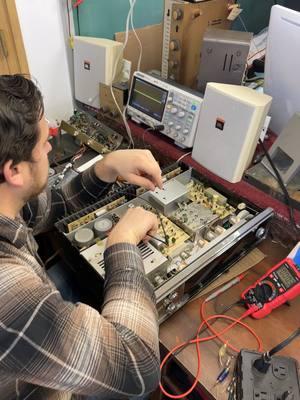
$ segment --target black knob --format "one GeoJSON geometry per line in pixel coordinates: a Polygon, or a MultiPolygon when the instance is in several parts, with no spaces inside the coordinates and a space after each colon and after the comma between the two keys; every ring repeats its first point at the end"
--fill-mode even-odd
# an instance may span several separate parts
{"type": "Polygon", "coordinates": [[[265,303],[271,300],[274,294],[274,287],[272,287],[268,282],[264,282],[258,285],[254,288],[254,292],[255,296],[258,301],[259,302],[264,304],[265,303]]]}

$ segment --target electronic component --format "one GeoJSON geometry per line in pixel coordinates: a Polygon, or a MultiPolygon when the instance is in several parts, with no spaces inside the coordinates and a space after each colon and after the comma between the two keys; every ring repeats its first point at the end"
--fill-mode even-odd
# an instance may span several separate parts
{"type": "MultiPolygon", "coordinates": [[[[158,193],[147,191],[137,195],[136,187],[128,185],[120,192],[59,221],[56,225],[73,256],[84,264],[83,272],[88,266],[98,273],[99,278],[103,283],[104,271],[103,253],[107,236],[113,227],[131,207],[142,207],[159,215],[159,229],[148,242],[140,244],[147,276],[154,288],[160,323],[167,318],[203,288],[231,266],[243,254],[263,237],[273,213],[272,209],[255,210],[252,205],[248,208],[247,203],[235,198],[229,193],[224,193],[207,182],[193,170],[176,164],[163,174],[164,189],[158,193]],[[77,237],[84,228],[90,233],[89,239],[78,241],[77,237]]],[[[91,286],[97,282],[90,282],[91,286]]]]}
{"type": "Polygon", "coordinates": [[[286,258],[272,268],[257,281],[243,292],[242,297],[249,309],[254,312],[250,315],[255,318],[262,318],[266,316],[274,309],[288,301],[300,295],[300,266],[295,265],[292,259],[286,258]]]}
{"type": "Polygon", "coordinates": [[[79,111],[75,112],[68,122],[62,120],[60,128],[64,131],[73,136],[81,142],[81,144],[85,144],[94,150],[101,154],[105,154],[112,151],[117,149],[120,145],[123,139],[122,135],[116,132],[88,114],[84,112],[79,111]]]}
{"type": "Polygon", "coordinates": [[[200,63],[197,82],[197,89],[202,93],[204,93],[208,82],[215,82],[233,84],[242,84],[246,67],[251,42],[253,35],[253,33],[211,28],[210,26],[205,32],[202,45],[200,63]]]}
{"type": "Polygon", "coordinates": [[[300,391],[299,380],[297,371],[298,369],[297,362],[294,358],[279,356],[273,356],[270,363],[270,368],[264,373],[257,371],[254,367],[255,362],[262,357],[262,354],[257,352],[245,350],[241,350],[238,356],[235,374],[236,380],[236,400],[243,400],[300,400],[300,391]]]}
{"type": "Polygon", "coordinates": [[[184,147],[192,147],[198,122],[202,99],[199,94],[177,86],[152,75],[147,74],[140,72],[135,72],[133,76],[132,84],[129,97],[127,112],[131,119],[139,123],[143,123],[154,129],[161,124],[164,128],[159,131],[169,137],[175,140],[175,144],[184,147]]]}
{"type": "Polygon", "coordinates": [[[94,235],[93,231],[89,228],[81,228],[75,233],[74,238],[74,239],[76,243],[80,248],[82,247],[86,247],[92,244],[93,238],[94,240],[94,235]]]}
{"type": "Polygon", "coordinates": [[[229,13],[227,0],[212,0],[200,2],[195,4],[182,0],[165,0],[164,15],[163,49],[162,58],[162,77],[166,79],[173,79],[177,82],[191,88],[196,88],[196,80],[199,68],[201,43],[205,31],[208,26],[219,28],[229,29],[231,24],[227,17],[229,13]]]}

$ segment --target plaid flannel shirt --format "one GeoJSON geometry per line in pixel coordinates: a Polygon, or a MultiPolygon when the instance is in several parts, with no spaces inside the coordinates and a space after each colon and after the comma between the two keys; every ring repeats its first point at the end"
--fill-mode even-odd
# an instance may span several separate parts
{"type": "Polygon", "coordinates": [[[65,185],[61,192],[48,189],[41,193],[38,198],[25,206],[20,216],[13,220],[0,215],[0,400],[35,400],[80,399],[93,396],[98,399],[125,398],[142,395],[152,390],[157,386],[159,378],[159,356],[157,315],[152,287],[145,276],[142,260],[137,247],[126,243],[117,244],[107,249],[105,253],[106,276],[104,302],[101,310],[98,311],[82,303],[73,304],[65,301],[47,276],[37,252],[37,245],[33,235],[49,228],[58,217],[98,199],[107,192],[108,185],[98,180],[92,168],[65,185]]]}

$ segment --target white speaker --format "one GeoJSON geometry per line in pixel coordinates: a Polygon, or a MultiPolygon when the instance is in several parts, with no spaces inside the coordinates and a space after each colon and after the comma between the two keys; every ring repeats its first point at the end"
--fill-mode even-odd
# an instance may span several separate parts
{"type": "Polygon", "coordinates": [[[99,108],[99,83],[110,85],[113,78],[113,71],[115,70],[117,76],[120,72],[123,59],[123,44],[112,40],[101,38],[74,36],[74,70],[75,92],[75,98],[81,102],[94,107],[99,108]]]}
{"type": "Polygon", "coordinates": [[[271,97],[243,86],[214,83],[208,83],[206,89],[198,124],[192,155],[193,159],[212,172],[226,180],[234,183],[240,181],[253,156],[256,146],[272,101],[271,97]]]}

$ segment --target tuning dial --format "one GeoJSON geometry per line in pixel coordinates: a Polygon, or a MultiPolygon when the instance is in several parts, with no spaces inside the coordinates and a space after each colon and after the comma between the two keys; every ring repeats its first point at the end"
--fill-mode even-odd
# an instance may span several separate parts
{"type": "Polygon", "coordinates": [[[169,64],[170,66],[170,68],[174,69],[178,67],[178,61],[176,60],[170,60],[169,64]]]}
{"type": "Polygon", "coordinates": [[[176,8],[173,12],[173,19],[175,20],[179,20],[183,18],[183,12],[179,7],[177,10],[176,8]]]}
{"type": "Polygon", "coordinates": [[[179,50],[179,42],[176,40],[171,40],[170,43],[170,48],[172,51],[176,51],[179,50]]]}
{"type": "Polygon", "coordinates": [[[271,301],[275,298],[278,293],[277,289],[274,283],[270,280],[265,279],[265,280],[259,283],[253,290],[256,300],[260,303],[264,304],[271,301]]]}

